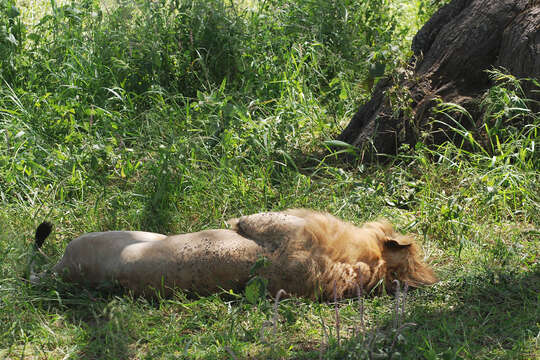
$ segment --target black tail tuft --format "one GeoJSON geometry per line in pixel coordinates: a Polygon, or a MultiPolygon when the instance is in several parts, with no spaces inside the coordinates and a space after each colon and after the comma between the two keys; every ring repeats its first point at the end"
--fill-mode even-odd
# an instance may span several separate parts
{"type": "Polygon", "coordinates": [[[37,227],[35,235],[35,246],[37,249],[41,248],[46,238],[48,237],[52,230],[52,224],[48,222],[43,222],[37,227]]]}

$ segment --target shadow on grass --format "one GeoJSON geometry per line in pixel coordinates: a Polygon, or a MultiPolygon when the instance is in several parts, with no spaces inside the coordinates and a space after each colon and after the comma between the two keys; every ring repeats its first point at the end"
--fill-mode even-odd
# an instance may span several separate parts
{"type": "Polygon", "coordinates": [[[126,359],[134,357],[133,348],[130,351],[130,345],[138,341],[134,338],[133,329],[115,312],[114,307],[107,303],[103,302],[92,306],[91,313],[95,316],[88,319],[88,312],[82,310],[79,312],[72,310],[69,316],[71,321],[82,329],[83,337],[80,341],[81,346],[77,353],[77,357],[85,359],[126,359]]]}
{"type": "Polygon", "coordinates": [[[77,297],[66,297],[66,301],[70,303],[64,311],[67,320],[81,330],[77,342],[79,346],[76,357],[83,359],[128,359],[138,357],[144,350],[144,326],[141,322],[140,311],[141,306],[146,307],[142,298],[134,298],[127,296],[120,289],[92,290],[83,289],[77,297]]]}
{"type": "MultiPolygon", "coordinates": [[[[467,276],[444,282],[432,288],[411,292],[407,298],[406,311],[409,315],[402,318],[401,322],[418,324],[403,331],[404,341],[400,341],[393,348],[393,316],[384,316],[379,331],[387,338],[379,338],[373,346],[374,354],[381,354],[391,348],[397,351],[392,358],[417,359],[535,359],[535,341],[539,330],[538,323],[540,316],[540,271],[521,272],[505,270],[495,271],[488,270],[479,274],[467,276]]],[[[163,314],[152,309],[161,304],[159,300],[152,301],[128,296],[119,289],[107,290],[89,290],[65,284],[48,284],[47,289],[56,289],[58,300],[51,299],[42,303],[49,312],[65,314],[65,320],[78,329],[76,356],[86,359],[118,359],[139,357],[153,352],[150,345],[156,336],[160,338],[166,335],[150,330],[163,323],[163,314]]],[[[369,359],[366,343],[357,338],[343,339],[340,345],[331,340],[324,354],[324,359],[369,359]]],[[[320,345],[317,340],[299,351],[295,358],[318,358],[320,345]]]]}
{"type": "MultiPolygon", "coordinates": [[[[124,291],[118,287],[109,286],[105,288],[93,289],[78,285],[66,283],[59,279],[46,278],[39,284],[23,284],[19,292],[27,299],[21,307],[27,312],[40,312],[44,319],[57,319],[48,323],[44,322],[49,332],[41,333],[38,329],[42,327],[42,318],[36,316],[37,323],[29,323],[27,332],[40,338],[35,344],[49,344],[39,351],[40,357],[47,353],[47,348],[62,349],[59,353],[55,351],[53,357],[62,354],[79,359],[125,359],[134,358],[140,351],[139,347],[141,332],[139,309],[147,306],[144,299],[136,299],[126,295],[124,291]]],[[[21,353],[16,351],[12,355],[21,353]]],[[[14,345],[18,342],[15,338],[14,345]]]]}
{"type": "Polygon", "coordinates": [[[540,316],[540,270],[537,269],[529,272],[520,273],[511,270],[491,271],[478,275],[458,279],[446,285],[446,289],[442,289],[441,299],[429,303],[429,298],[421,303],[416,301],[410,310],[414,316],[409,320],[419,324],[416,328],[410,331],[407,335],[412,341],[401,349],[403,354],[416,353],[420,350],[430,358],[503,358],[514,359],[527,357],[532,345],[528,343],[537,336],[539,330],[538,323],[540,316]],[[451,297],[450,304],[444,304],[446,295],[451,297]]]}
{"type": "MultiPolygon", "coordinates": [[[[398,359],[531,359],[538,355],[535,340],[539,333],[540,305],[540,270],[521,273],[514,271],[489,271],[484,273],[455,280],[426,291],[421,290],[410,294],[407,300],[407,307],[410,314],[400,321],[417,324],[402,331],[403,338],[397,343],[391,358],[398,359]]],[[[370,359],[368,347],[373,334],[369,330],[365,341],[360,337],[343,341],[340,346],[334,341],[326,351],[324,359],[340,359],[345,356],[349,359],[370,359]]],[[[374,359],[380,354],[388,358],[388,351],[393,340],[393,313],[379,328],[379,336],[373,347],[374,359]]]]}

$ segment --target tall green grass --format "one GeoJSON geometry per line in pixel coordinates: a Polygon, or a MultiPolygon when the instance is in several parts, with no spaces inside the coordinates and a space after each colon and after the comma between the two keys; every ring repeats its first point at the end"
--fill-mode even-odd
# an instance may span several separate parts
{"type": "Polygon", "coordinates": [[[437,110],[448,115],[446,124],[467,146],[447,144],[435,148],[421,144],[403,151],[386,165],[364,165],[357,159],[346,163],[325,151],[325,144],[341,130],[381,76],[392,72],[410,56],[408,45],[413,34],[441,2],[431,1],[229,1],[207,0],[29,2],[0,0],[0,202],[0,357],[17,358],[249,358],[369,358],[377,355],[398,358],[533,358],[538,350],[539,159],[538,148],[539,118],[522,90],[522,81],[500,71],[492,71],[494,86],[483,99],[485,119],[471,119],[485,127],[487,138],[478,138],[456,125],[456,106],[442,103],[437,110]],[[388,297],[367,297],[362,311],[359,301],[349,300],[335,305],[283,298],[275,309],[273,299],[261,298],[255,306],[241,294],[221,294],[205,298],[190,297],[180,291],[172,298],[153,301],[55,283],[30,288],[22,279],[34,227],[45,218],[55,223],[55,231],[43,249],[51,263],[58,259],[68,241],[82,232],[116,229],[141,229],[170,234],[224,226],[224,221],[237,215],[302,206],[325,210],[354,222],[386,216],[401,230],[417,234],[427,257],[443,281],[434,287],[409,293],[399,322],[417,324],[396,332],[394,302],[388,297]],[[360,332],[360,319],[365,319],[366,331],[360,332]],[[338,342],[336,319],[341,329],[338,342]]]}

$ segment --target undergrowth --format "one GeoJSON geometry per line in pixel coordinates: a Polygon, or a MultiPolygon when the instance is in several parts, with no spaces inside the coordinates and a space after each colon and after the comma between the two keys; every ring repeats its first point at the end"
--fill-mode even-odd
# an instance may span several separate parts
{"type": "Polygon", "coordinates": [[[35,1],[0,0],[0,272],[0,358],[320,358],[533,359],[538,355],[539,335],[540,154],[538,149],[539,115],[522,89],[524,81],[495,68],[492,72],[493,85],[482,101],[485,117],[481,120],[488,138],[478,140],[452,120],[458,110],[453,104],[441,104],[436,110],[446,114],[448,129],[461,136],[463,143],[405,148],[385,165],[364,165],[357,158],[347,162],[323,150],[348,121],[382,75],[391,73],[410,56],[409,43],[415,32],[443,2],[438,1],[188,0],[35,1]],[[408,292],[406,297],[371,296],[324,304],[296,298],[275,299],[227,292],[204,298],[178,291],[172,298],[151,301],[116,292],[106,293],[55,282],[32,288],[21,278],[29,254],[31,237],[36,225],[45,219],[54,222],[54,232],[43,250],[53,264],[70,240],[83,232],[125,229],[178,233],[225,226],[225,220],[239,215],[294,207],[306,207],[328,211],[354,223],[386,216],[402,231],[417,234],[428,260],[442,281],[433,287],[408,292]]]}

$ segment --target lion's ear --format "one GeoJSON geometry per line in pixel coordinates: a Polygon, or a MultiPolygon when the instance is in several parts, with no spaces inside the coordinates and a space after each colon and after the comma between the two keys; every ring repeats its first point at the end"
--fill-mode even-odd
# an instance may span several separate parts
{"type": "Polygon", "coordinates": [[[387,238],[387,239],[384,244],[386,247],[396,249],[400,249],[408,247],[412,245],[414,240],[410,237],[406,236],[396,236],[398,237],[391,238],[387,238]]]}

